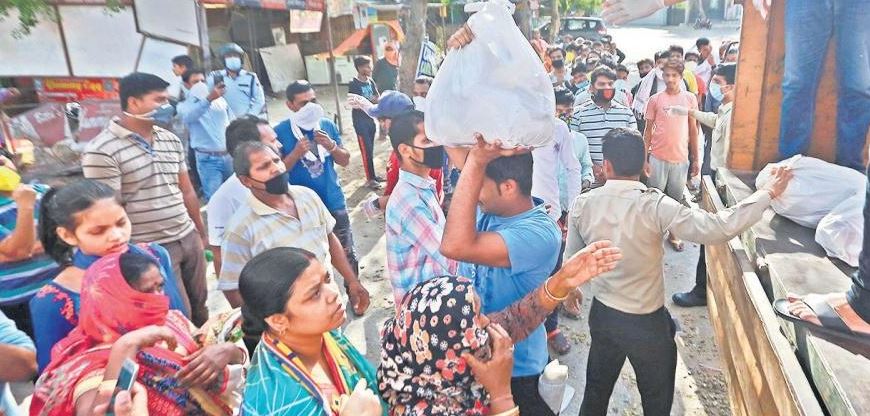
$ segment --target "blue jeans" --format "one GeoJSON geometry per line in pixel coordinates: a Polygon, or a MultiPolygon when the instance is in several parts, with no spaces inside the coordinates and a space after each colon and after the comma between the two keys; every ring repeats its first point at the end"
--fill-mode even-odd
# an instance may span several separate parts
{"type": "Polygon", "coordinates": [[[232,159],[229,154],[221,155],[208,154],[196,151],[195,155],[197,171],[199,175],[202,187],[203,198],[207,202],[225,180],[229,178],[233,172],[232,163],[232,159]]]}
{"type": "Polygon", "coordinates": [[[785,54],[779,150],[782,159],[806,152],[810,144],[814,118],[817,89],[821,77],[829,39],[833,35],[835,42],[838,91],[836,130],[836,163],[859,170],[863,170],[863,148],[867,131],[870,126],[870,24],[870,8],[865,0],[787,0],[785,4],[785,54]]]}
{"type": "MultiPolygon", "coordinates": [[[[866,193],[867,198],[863,212],[864,222],[864,233],[861,253],[859,259],[859,270],[853,276],[853,283],[851,289],[847,294],[848,302],[860,317],[870,323],[870,182],[868,182],[866,193]]],[[[870,175],[870,167],[868,167],[867,174],[870,175]]]]}

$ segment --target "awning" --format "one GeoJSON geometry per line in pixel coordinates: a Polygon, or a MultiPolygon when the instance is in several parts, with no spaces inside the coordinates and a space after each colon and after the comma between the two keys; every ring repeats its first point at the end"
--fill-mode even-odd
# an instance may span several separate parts
{"type": "Polygon", "coordinates": [[[324,0],[199,0],[204,4],[245,7],[278,10],[297,10],[324,11],[324,0]]]}
{"type": "MultiPolygon", "coordinates": [[[[343,56],[352,50],[357,49],[370,34],[372,24],[384,24],[390,27],[392,33],[399,42],[403,42],[405,37],[405,36],[398,21],[394,20],[389,21],[382,21],[373,23],[366,27],[367,28],[357,30],[333,49],[333,55],[338,56],[343,56]]],[[[317,55],[318,57],[323,58],[328,57],[328,52],[324,52],[317,55]]]]}

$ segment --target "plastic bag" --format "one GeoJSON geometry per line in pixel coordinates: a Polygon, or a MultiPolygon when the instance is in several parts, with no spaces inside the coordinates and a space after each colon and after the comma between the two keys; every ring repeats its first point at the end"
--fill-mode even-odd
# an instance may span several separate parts
{"type": "Polygon", "coordinates": [[[567,385],[568,370],[568,366],[559,363],[558,359],[548,363],[539,379],[538,389],[541,397],[547,404],[553,413],[557,415],[564,412],[569,404],[575,392],[573,388],[567,385]]]}
{"type": "Polygon", "coordinates": [[[833,209],[830,213],[823,217],[819,223],[815,236],[815,241],[823,247],[828,255],[842,260],[853,267],[857,267],[862,248],[863,240],[864,223],[863,210],[867,193],[862,192],[843,201],[833,209]]]}
{"type": "Polygon", "coordinates": [[[778,198],[772,201],[771,205],[775,212],[805,227],[814,228],[818,225],[822,218],[828,214],[838,205],[845,200],[857,194],[863,193],[866,179],[863,174],[852,169],[826,162],[815,158],[797,155],[777,163],[768,165],[758,175],[756,179],[756,188],[761,189],[770,179],[771,166],[791,166],[794,175],[784,193],[778,198]]]}
{"type": "Polygon", "coordinates": [[[504,0],[492,0],[483,4],[482,10],[471,16],[468,22],[475,39],[462,48],[448,53],[433,82],[428,94],[425,127],[428,137],[437,143],[448,146],[474,145],[474,133],[481,133],[487,141],[501,140],[505,147],[526,146],[539,147],[551,142],[554,132],[555,99],[552,85],[541,61],[515,24],[509,10],[512,5],[504,0]]]}

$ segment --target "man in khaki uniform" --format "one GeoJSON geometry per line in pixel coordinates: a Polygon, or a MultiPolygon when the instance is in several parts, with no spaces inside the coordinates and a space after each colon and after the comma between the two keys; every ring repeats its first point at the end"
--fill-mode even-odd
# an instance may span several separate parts
{"type": "Polygon", "coordinates": [[[760,190],[731,208],[715,213],[685,206],[656,189],[648,188],[638,180],[645,163],[644,140],[637,130],[618,128],[609,132],[603,139],[604,170],[607,180],[603,186],[580,195],[574,202],[569,215],[566,258],[570,258],[590,241],[609,240],[623,251],[624,259],[613,271],[600,275],[592,284],[594,295],[589,320],[592,342],[589,351],[585,392],[580,412],[585,416],[605,415],[614,384],[627,357],[636,373],[644,412],[646,416],[669,415],[673,399],[677,350],[674,340],[675,326],[664,304],[663,239],[670,230],[690,241],[706,244],[726,242],[759,220],[771,201],[783,192],[791,176],[788,170],[777,170],[769,188],[760,190]]]}

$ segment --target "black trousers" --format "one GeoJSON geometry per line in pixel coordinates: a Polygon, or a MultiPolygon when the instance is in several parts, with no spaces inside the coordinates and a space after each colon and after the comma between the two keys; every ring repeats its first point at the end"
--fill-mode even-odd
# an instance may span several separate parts
{"type": "Polygon", "coordinates": [[[354,124],[354,128],[357,135],[358,142],[366,180],[373,180],[375,176],[373,157],[375,136],[377,132],[377,126],[372,122],[362,122],[364,123],[354,124]]]}
{"type": "Polygon", "coordinates": [[[534,376],[517,377],[511,378],[511,387],[514,400],[520,411],[520,416],[555,416],[555,415],[540,395],[538,388],[538,384],[540,375],[532,375],[534,376]]]}
{"type": "Polygon", "coordinates": [[[706,297],[707,279],[706,257],[705,252],[705,245],[700,245],[700,252],[698,262],[696,266],[696,282],[694,288],[690,291],[699,297],[706,297]]]}
{"type": "Polygon", "coordinates": [[[637,384],[642,400],[644,416],[666,416],[670,414],[673,401],[677,352],[674,339],[676,327],[667,309],[663,307],[653,313],[641,315],[625,313],[609,307],[594,298],[589,318],[591,344],[588,359],[586,383],[584,396],[580,411],[581,416],[606,416],[611,394],[626,359],[631,363],[637,377],[637,384]]]}
{"type": "Polygon", "coordinates": [[[26,301],[21,303],[13,305],[0,306],[0,310],[4,315],[15,323],[18,329],[24,332],[32,339],[34,339],[34,333],[31,312],[30,314],[29,303],[30,302],[26,301]]]}

